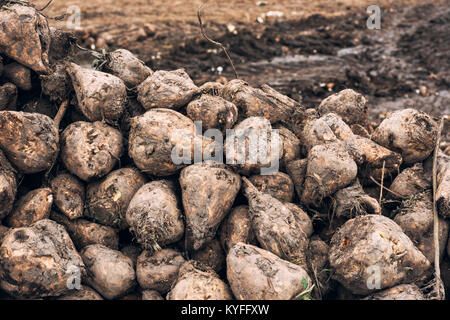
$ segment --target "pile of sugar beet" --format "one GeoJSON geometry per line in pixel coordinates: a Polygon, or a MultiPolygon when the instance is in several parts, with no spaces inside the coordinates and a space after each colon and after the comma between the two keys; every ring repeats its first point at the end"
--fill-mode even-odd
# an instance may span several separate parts
{"type": "MultiPolygon", "coordinates": [[[[147,300],[212,299],[427,299],[426,288],[433,278],[434,262],[432,181],[433,154],[439,130],[437,120],[417,110],[407,109],[391,113],[375,129],[369,126],[366,98],[348,88],[329,97],[316,108],[310,109],[265,85],[255,88],[240,80],[197,86],[182,69],[171,71],[153,71],[127,50],[120,49],[97,56],[97,68],[83,67],[76,63],[76,39],[68,32],[49,27],[46,18],[31,6],[14,2],[0,9],[0,214],[0,296],[4,299],[139,299],[147,300]],[[256,161],[230,165],[211,161],[199,162],[190,165],[173,163],[172,149],[187,142],[192,150],[199,137],[204,150],[220,142],[199,135],[193,121],[203,121],[203,131],[210,129],[278,130],[282,142],[279,155],[280,171],[263,176],[260,171],[273,160],[271,154],[256,161]],[[187,133],[182,137],[174,133],[180,128],[187,133]],[[386,187],[380,197],[380,183],[386,187]]],[[[438,154],[437,197],[440,257],[450,256],[450,248],[447,244],[450,197],[450,163],[448,155],[438,154]]],[[[238,152],[249,153],[249,143],[245,140],[238,152]]]]}

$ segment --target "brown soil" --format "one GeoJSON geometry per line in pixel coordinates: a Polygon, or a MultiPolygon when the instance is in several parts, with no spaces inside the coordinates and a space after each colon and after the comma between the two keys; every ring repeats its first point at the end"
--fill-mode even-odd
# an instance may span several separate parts
{"type": "MultiPolygon", "coordinates": [[[[372,109],[372,119],[377,120],[384,115],[379,111],[387,111],[409,106],[414,106],[436,116],[449,113],[450,53],[450,35],[448,31],[450,20],[449,1],[381,1],[382,19],[381,30],[369,30],[366,26],[368,1],[299,1],[292,0],[270,1],[264,6],[258,6],[255,1],[231,1],[219,4],[211,0],[204,11],[204,19],[209,35],[224,44],[230,51],[240,77],[255,85],[266,83],[311,107],[315,106],[325,97],[344,88],[354,88],[368,96],[372,109]],[[255,18],[270,11],[280,11],[284,13],[284,17],[267,19],[260,25],[255,18]],[[229,24],[235,27],[235,32],[229,32],[229,24]]],[[[153,69],[166,69],[185,68],[198,85],[223,76],[231,80],[233,73],[223,53],[201,37],[196,17],[197,9],[202,1],[112,1],[93,1],[79,3],[82,15],[82,30],[77,32],[87,46],[99,38],[107,40],[109,48],[124,47],[134,52],[153,69]]],[[[78,1],[56,1],[45,11],[48,16],[55,16],[65,12],[65,8],[78,1]]],[[[66,21],[53,21],[52,25],[64,27],[66,21]]],[[[46,1],[37,1],[37,6],[46,1]]]]}

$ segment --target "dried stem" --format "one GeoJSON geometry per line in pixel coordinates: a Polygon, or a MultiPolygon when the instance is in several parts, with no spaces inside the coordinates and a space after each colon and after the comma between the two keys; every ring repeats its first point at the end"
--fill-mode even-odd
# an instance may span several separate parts
{"type": "Polygon", "coordinates": [[[205,31],[201,16],[201,12],[206,5],[207,1],[201,5],[199,7],[197,14],[200,27],[202,36],[209,42],[217,46],[223,50],[226,56],[229,61],[234,73],[236,79],[238,79],[238,75],[232,60],[226,48],[219,42],[215,41],[208,36],[205,31]]]}
{"type": "Polygon", "coordinates": [[[385,161],[383,161],[382,170],[381,182],[380,191],[379,202],[381,206],[382,201],[384,184],[384,180],[385,166],[385,161]]]}
{"type": "Polygon", "coordinates": [[[439,219],[437,211],[436,197],[437,187],[437,161],[438,155],[442,129],[443,131],[444,118],[442,117],[440,121],[439,128],[437,134],[436,143],[434,151],[433,160],[432,176],[433,190],[433,210],[434,226],[433,230],[434,252],[434,257],[435,279],[433,292],[434,296],[437,300],[443,300],[445,297],[445,290],[441,279],[440,266],[440,259],[439,236],[439,219]]]}
{"type": "Polygon", "coordinates": [[[382,189],[386,190],[396,196],[400,198],[403,198],[403,196],[395,192],[384,186],[373,178],[371,175],[370,178],[374,183],[382,188],[382,189]]]}
{"type": "Polygon", "coordinates": [[[64,116],[68,106],[68,100],[64,100],[66,101],[63,101],[54,119],[55,124],[59,129],[60,123],[61,121],[64,116]]]}

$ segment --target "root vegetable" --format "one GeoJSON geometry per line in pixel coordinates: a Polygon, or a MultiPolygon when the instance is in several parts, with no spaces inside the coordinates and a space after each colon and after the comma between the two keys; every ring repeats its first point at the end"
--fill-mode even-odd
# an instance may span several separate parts
{"type": "Polygon", "coordinates": [[[358,135],[364,138],[370,139],[371,137],[369,133],[366,128],[359,124],[354,124],[350,126],[350,127],[352,131],[355,135],[358,135]]]}
{"type": "Polygon", "coordinates": [[[53,199],[52,190],[49,188],[39,188],[41,189],[36,189],[28,193],[17,201],[15,208],[7,218],[7,225],[12,228],[27,227],[39,220],[46,219],[49,217],[51,208],[53,203],[53,199]]]}
{"type": "Polygon", "coordinates": [[[157,291],[153,290],[144,290],[142,293],[142,300],[164,300],[160,294],[157,291]]]}
{"type": "Polygon", "coordinates": [[[261,192],[266,193],[270,195],[278,200],[282,202],[292,202],[294,197],[294,187],[293,183],[291,179],[287,174],[281,172],[277,172],[272,175],[255,175],[248,178],[256,188],[261,192]]]}
{"type": "Polygon", "coordinates": [[[415,163],[413,167],[406,168],[396,177],[390,186],[389,189],[394,192],[389,195],[397,199],[406,199],[418,194],[422,192],[426,189],[431,188],[431,177],[427,176],[424,171],[421,163],[415,163]]]}
{"type": "Polygon", "coordinates": [[[346,188],[340,190],[336,192],[334,196],[333,211],[337,218],[346,218],[344,219],[354,218],[355,216],[369,214],[381,214],[382,210],[380,205],[377,200],[371,197],[365,193],[362,187],[358,181],[350,186],[346,188]]]}
{"type": "Polygon", "coordinates": [[[294,188],[298,196],[298,198],[301,198],[303,191],[303,184],[305,179],[307,166],[307,159],[299,159],[290,162],[286,164],[286,170],[293,182],[294,186],[294,188]]]}
{"type": "Polygon", "coordinates": [[[74,276],[84,277],[85,271],[84,265],[64,227],[51,220],[41,220],[29,227],[12,229],[6,234],[0,247],[0,264],[2,268],[0,275],[0,287],[7,293],[17,298],[39,298],[51,296],[59,296],[70,292],[67,284],[72,282],[74,276]]]}
{"type": "Polygon", "coordinates": [[[171,249],[163,249],[153,254],[153,253],[147,250],[142,252],[138,259],[136,268],[137,280],[141,288],[155,290],[161,294],[165,294],[170,290],[178,275],[180,267],[185,261],[182,255],[178,251],[171,249]]]}
{"type": "Polygon", "coordinates": [[[138,100],[146,110],[153,108],[157,108],[178,109],[187,104],[191,101],[195,94],[199,92],[198,88],[183,69],[179,69],[174,71],[164,71],[160,70],[155,72],[138,86],[138,100]]]}
{"type": "Polygon", "coordinates": [[[126,220],[138,243],[142,245],[144,249],[156,251],[168,244],[176,242],[181,239],[184,233],[184,224],[181,211],[179,207],[177,198],[174,192],[174,187],[172,183],[166,180],[160,180],[151,182],[144,185],[136,192],[129,204],[126,214],[126,220]]]}
{"type": "Polygon", "coordinates": [[[74,44],[76,40],[71,30],[67,30],[59,29],[54,27],[50,27],[49,29],[51,41],[50,40],[49,59],[51,66],[59,62],[66,60],[72,56],[74,49],[75,45],[74,44]]]}
{"type": "Polygon", "coordinates": [[[63,173],[55,177],[51,182],[51,186],[54,198],[54,202],[57,208],[71,220],[79,218],[83,216],[84,207],[85,201],[85,188],[82,182],[72,175],[67,173],[63,173]]]}
{"type": "Polygon", "coordinates": [[[270,122],[266,119],[261,117],[251,117],[244,120],[234,127],[232,133],[227,136],[224,149],[226,156],[226,162],[236,168],[238,172],[245,175],[249,175],[253,173],[264,174],[264,171],[276,170],[279,166],[279,160],[283,152],[283,142],[279,135],[273,133],[270,122]]]}
{"type": "Polygon", "coordinates": [[[49,65],[48,55],[51,41],[49,28],[46,18],[30,6],[18,4],[13,4],[7,9],[2,8],[0,11],[0,23],[3,27],[0,36],[0,51],[14,60],[38,73],[46,73],[49,65]]]}
{"type": "Polygon", "coordinates": [[[284,169],[288,163],[299,158],[300,158],[300,153],[301,149],[300,147],[301,143],[297,136],[288,129],[280,125],[276,125],[272,127],[278,131],[280,137],[282,141],[283,147],[283,153],[280,153],[280,168],[284,169]]]}
{"type": "Polygon", "coordinates": [[[347,151],[345,147],[341,142],[329,143],[325,145],[318,145],[312,148],[308,155],[308,161],[306,175],[303,188],[302,201],[303,204],[318,206],[322,199],[349,185],[357,177],[357,166],[353,159],[347,151]]]}
{"type": "Polygon", "coordinates": [[[135,168],[122,168],[109,173],[103,180],[93,182],[88,185],[86,194],[87,202],[87,216],[94,219],[99,223],[104,225],[126,229],[127,227],[125,216],[128,206],[132,198],[139,188],[143,186],[147,179],[135,168]]]}
{"type": "Polygon", "coordinates": [[[329,274],[327,270],[329,262],[328,259],[329,250],[329,246],[323,241],[318,237],[314,236],[309,242],[307,259],[309,268],[309,275],[310,273],[315,284],[314,290],[314,294],[318,299],[322,299],[322,298],[330,289],[331,285],[329,280],[329,274]]]}
{"type": "Polygon", "coordinates": [[[40,172],[51,168],[57,157],[59,149],[59,132],[53,120],[47,116],[41,114],[10,111],[0,111],[0,146],[3,150],[10,161],[22,172],[26,174],[30,174],[40,172]]]}
{"type": "Polygon", "coordinates": [[[295,108],[301,107],[298,103],[288,97],[283,95],[266,85],[264,85],[260,88],[253,88],[246,83],[245,81],[236,79],[229,82],[222,88],[222,97],[236,105],[244,117],[263,117],[274,123],[283,120],[288,121],[295,108]]]}
{"type": "Polygon", "coordinates": [[[308,216],[297,214],[292,208],[269,195],[258,191],[249,180],[244,177],[243,179],[245,194],[249,203],[249,211],[252,221],[252,228],[261,247],[277,255],[282,258],[290,261],[302,266],[306,266],[306,251],[308,246],[309,238],[312,230],[305,230],[305,226],[309,220],[308,216]]]}
{"type": "Polygon", "coordinates": [[[224,217],[228,214],[239,191],[241,186],[241,181],[240,176],[229,169],[226,165],[216,163],[208,162],[191,165],[182,170],[180,176],[180,185],[182,189],[182,200],[185,214],[186,224],[186,241],[189,249],[198,250],[206,243],[213,239],[220,224],[224,217]]]}
{"type": "Polygon", "coordinates": [[[173,154],[179,156],[183,160],[186,156],[190,162],[193,158],[193,153],[195,141],[195,129],[193,121],[172,109],[153,109],[138,117],[131,119],[131,127],[129,137],[129,154],[138,168],[149,174],[157,176],[168,176],[173,174],[185,166],[184,161],[177,164],[174,163],[173,154]],[[189,154],[184,154],[186,144],[189,154]],[[183,151],[182,155],[175,153],[178,151],[183,151]]]}
{"type": "Polygon", "coordinates": [[[131,245],[127,245],[120,250],[121,252],[132,260],[134,266],[138,265],[137,264],[138,257],[139,257],[142,251],[138,246],[130,244],[131,245]]]}
{"type": "Polygon", "coordinates": [[[355,139],[347,142],[347,150],[353,155],[354,159],[361,169],[359,172],[359,177],[364,185],[373,183],[372,178],[378,181],[382,180],[382,175],[386,179],[394,176],[398,173],[402,160],[400,154],[387,149],[381,146],[369,139],[357,136],[355,136],[355,139]]]}
{"type": "Polygon", "coordinates": [[[213,269],[217,274],[223,269],[225,262],[225,256],[222,248],[220,243],[217,239],[213,239],[206,244],[203,248],[195,252],[191,256],[191,258],[213,269]]]}
{"type": "Polygon", "coordinates": [[[334,113],[338,115],[349,125],[357,124],[365,126],[368,118],[368,108],[366,105],[367,101],[364,96],[358,93],[351,89],[346,89],[330,96],[322,101],[318,108],[318,111],[321,116],[325,115],[329,113],[334,113]]]}
{"type": "Polygon", "coordinates": [[[283,260],[270,252],[248,244],[238,243],[231,248],[227,258],[227,278],[234,295],[239,300],[290,300],[295,298],[303,292],[311,287],[312,283],[306,271],[301,267],[287,261],[283,260]]]}
{"type": "Polygon", "coordinates": [[[364,298],[364,300],[426,300],[419,288],[414,284],[402,284],[389,289],[384,290],[376,293],[364,298]]]}
{"type": "Polygon", "coordinates": [[[372,139],[379,144],[389,149],[400,153],[403,159],[403,164],[411,164],[425,159],[431,154],[434,149],[437,133],[437,123],[431,117],[424,113],[413,109],[405,109],[394,112],[383,121],[377,128],[372,135],[372,139]]]}
{"type": "Polygon", "coordinates": [[[31,73],[29,69],[17,63],[12,63],[5,66],[3,72],[3,77],[10,82],[16,85],[20,90],[28,91],[32,89],[31,77],[31,73]]]}
{"type": "Polygon", "coordinates": [[[66,68],[67,72],[71,78],[74,89],[76,93],[79,109],[88,120],[93,122],[96,121],[106,120],[110,122],[115,122],[121,117],[124,111],[127,98],[126,86],[120,78],[106,73],[94,70],[83,68],[71,62],[66,68]]]}
{"type": "Polygon", "coordinates": [[[72,89],[72,84],[71,79],[68,73],[64,64],[60,63],[54,65],[52,71],[48,74],[44,75],[40,75],[40,77],[42,92],[49,97],[50,101],[60,104],[67,99],[72,89]]]}
{"type": "Polygon", "coordinates": [[[16,170],[12,167],[8,160],[2,151],[0,149],[0,221],[10,213],[13,207],[14,202],[17,190],[16,170]]]}
{"type": "Polygon", "coordinates": [[[306,122],[300,134],[300,139],[302,143],[302,150],[303,154],[308,154],[311,148],[318,145],[330,143],[337,142],[338,140],[336,136],[333,132],[326,120],[323,118],[316,119],[313,117],[312,119],[306,122]]]}
{"type": "Polygon", "coordinates": [[[312,235],[314,230],[313,227],[311,219],[307,213],[297,205],[293,203],[284,203],[285,206],[295,215],[298,222],[301,228],[301,230],[305,232],[308,238],[312,235]]]}
{"type": "Polygon", "coordinates": [[[14,110],[16,107],[18,92],[17,88],[14,84],[10,83],[5,83],[4,85],[0,86],[0,110],[10,109],[14,110]]]}
{"type": "Polygon", "coordinates": [[[334,235],[331,241],[329,254],[330,264],[334,271],[333,277],[354,294],[370,294],[378,284],[380,289],[388,288],[402,283],[406,284],[411,283],[422,284],[431,273],[430,263],[426,258],[414,245],[397,224],[388,218],[380,215],[366,215],[357,217],[346,222],[334,235]],[[378,278],[379,283],[374,283],[378,278]]]}
{"type": "Polygon", "coordinates": [[[105,64],[105,68],[106,72],[110,73],[116,76],[122,80],[128,88],[134,88],[140,84],[150,76],[152,75],[153,71],[148,67],[140,60],[133,55],[130,51],[123,49],[118,49],[114,51],[107,54],[107,63],[105,64]]]}
{"type": "Polygon", "coordinates": [[[203,94],[199,98],[192,101],[187,105],[186,110],[188,117],[194,121],[201,121],[203,130],[214,129],[220,130],[223,134],[228,129],[232,128],[238,117],[238,110],[234,104],[218,96],[215,96],[203,94]]]}
{"type": "Polygon", "coordinates": [[[93,123],[80,121],[71,124],[65,129],[61,136],[61,157],[62,161],[68,170],[84,181],[88,181],[94,178],[101,178],[110,172],[116,164],[121,156],[123,151],[123,141],[121,133],[116,129],[100,122],[93,123]]]}
{"type": "Polygon", "coordinates": [[[82,285],[80,289],[77,289],[72,292],[61,297],[57,300],[85,300],[89,301],[94,300],[103,300],[103,298],[93,289],[87,286],[82,285]]]}
{"type": "Polygon", "coordinates": [[[106,247],[102,245],[97,244],[85,247],[81,253],[81,255],[88,271],[88,275],[86,281],[90,286],[96,290],[105,298],[111,300],[125,294],[135,286],[135,273],[131,259],[124,255],[120,252],[106,247]]]}
{"type": "Polygon", "coordinates": [[[251,244],[255,244],[256,242],[255,236],[252,229],[252,222],[248,210],[250,209],[245,205],[240,205],[242,206],[235,207],[222,223],[220,227],[219,234],[220,240],[222,247],[226,253],[237,243],[239,242],[251,244]]]}
{"type": "MultiPolygon", "coordinates": [[[[433,230],[434,226],[432,202],[432,196],[429,190],[420,194],[416,194],[411,198],[404,201],[398,210],[394,220],[402,229],[405,234],[413,241],[416,246],[430,262],[434,262],[434,247],[433,230]]],[[[448,222],[441,218],[439,218],[439,239],[440,259],[442,259],[445,254],[445,248],[447,241],[449,229],[448,222]]]]}
{"type": "Polygon", "coordinates": [[[170,291],[167,296],[167,300],[232,300],[232,295],[230,289],[218,276],[212,269],[195,261],[186,261],[180,268],[177,280],[170,291]]]}
{"type": "Polygon", "coordinates": [[[62,214],[54,212],[51,213],[51,219],[56,221],[62,225],[64,225],[74,243],[79,250],[91,244],[101,244],[114,250],[118,250],[119,238],[118,232],[115,229],[82,219],[78,219],[73,221],[62,214]]]}

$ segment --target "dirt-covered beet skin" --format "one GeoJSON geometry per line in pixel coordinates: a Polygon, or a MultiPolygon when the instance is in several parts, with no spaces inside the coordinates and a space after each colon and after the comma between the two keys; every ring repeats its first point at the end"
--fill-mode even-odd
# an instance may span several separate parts
{"type": "Polygon", "coordinates": [[[249,244],[238,243],[230,249],[227,258],[227,278],[234,295],[237,300],[290,300],[295,298],[304,291],[311,287],[312,282],[306,271],[301,267],[280,258],[270,252],[249,244]]]}
{"type": "Polygon", "coordinates": [[[0,111],[3,110],[7,109],[11,110],[15,110],[17,101],[18,94],[18,90],[16,86],[14,84],[10,83],[6,83],[0,86],[0,111]]]}
{"type": "Polygon", "coordinates": [[[52,194],[52,190],[49,188],[40,188],[29,192],[17,201],[15,207],[11,213],[7,218],[6,221],[9,227],[13,228],[26,227],[31,225],[39,220],[46,219],[49,217],[54,198],[52,194]]]}
{"type": "Polygon", "coordinates": [[[188,104],[199,91],[198,87],[194,83],[183,69],[179,69],[172,71],[166,71],[160,70],[155,72],[138,86],[138,100],[146,110],[157,108],[178,109],[183,106],[188,104]]]}
{"type": "Polygon", "coordinates": [[[10,57],[25,66],[30,68],[38,73],[47,73],[49,70],[49,52],[51,39],[47,19],[34,8],[31,6],[19,4],[13,4],[6,9],[0,8],[0,23],[3,27],[0,36],[0,45],[2,53],[10,57]]]}
{"type": "Polygon", "coordinates": [[[117,163],[123,152],[123,139],[121,133],[116,129],[101,122],[90,123],[90,122],[79,121],[71,124],[64,130],[61,136],[61,159],[67,169],[84,181],[88,181],[95,178],[101,178],[110,172],[117,163]]]}
{"type": "Polygon", "coordinates": [[[180,268],[177,279],[171,290],[167,296],[167,300],[232,300],[232,294],[227,284],[221,280],[217,274],[210,268],[201,264],[193,260],[184,263],[180,268]]]}
{"type": "Polygon", "coordinates": [[[213,269],[217,274],[223,269],[225,262],[225,255],[220,243],[218,239],[216,238],[207,243],[204,247],[199,250],[192,253],[190,258],[199,262],[213,269]]]}
{"type": "Polygon", "coordinates": [[[186,165],[181,160],[179,164],[175,164],[172,155],[174,150],[178,148],[182,151],[184,150],[183,146],[187,143],[189,155],[181,154],[180,157],[186,156],[190,159],[193,159],[195,129],[193,121],[182,114],[175,111],[167,109],[156,108],[151,110],[140,116],[131,119],[131,125],[129,137],[129,154],[138,168],[145,173],[156,176],[168,176],[173,174],[186,165]]]}
{"type": "Polygon", "coordinates": [[[326,114],[331,112],[335,113],[341,117],[348,125],[358,124],[363,126],[366,124],[368,117],[368,108],[366,105],[367,101],[365,97],[351,89],[346,89],[330,96],[322,101],[318,108],[319,114],[322,116],[326,114]]]}
{"type": "Polygon", "coordinates": [[[277,255],[281,258],[306,267],[306,253],[310,237],[313,231],[309,217],[305,214],[298,214],[288,204],[284,204],[270,195],[258,191],[249,180],[243,177],[244,191],[249,203],[249,211],[252,221],[252,228],[261,247],[277,255]]]}
{"type": "Polygon", "coordinates": [[[26,174],[36,173],[50,169],[56,160],[59,150],[59,132],[53,120],[45,115],[37,113],[33,113],[9,111],[0,111],[0,146],[11,163],[21,171],[26,174]]]}
{"type": "Polygon", "coordinates": [[[322,199],[332,194],[340,189],[349,185],[357,177],[357,166],[353,159],[343,144],[338,142],[322,145],[318,145],[312,148],[308,155],[308,161],[301,200],[303,204],[319,205],[322,199]]]}
{"type": "Polygon", "coordinates": [[[129,204],[126,214],[126,220],[138,243],[145,249],[156,251],[167,245],[178,241],[183,237],[185,226],[177,197],[174,191],[174,186],[172,182],[167,180],[153,181],[142,186],[135,194],[129,204]]]}
{"type": "Polygon", "coordinates": [[[58,212],[52,211],[50,215],[51,219],[57,222],[65,227],[76,247],[80,250],[85,247],[92,244],[100,244],[115,250],[117,250],[119,246],[119,237],[118,230],[111,227],[106,226],[83,219],[70,220],[67,216],[58,212]]]}
{"type": "Polygon", "coordinates": [[[16,85],[20,89],[24,91],[28,91],[32,89],[31,74],[30,70],[22,65],[16,63],[12,63],[5,66],[3,72],[3,77],[10,82],[16,85]]]}
{"type": "Polygon", "coordinates": [[[434,149],[437,135],[437,123],[428,115],[420,111],[413,109],[404,109],[392,113],[378,126],[372,135],[372,139],[376,142],[385,147],[401,154],[404,164],[411,164],[425,159],[431,154],[434,149]]]}
{"type": "Polygon", "coordinates": [[[0,275],[0,285],[3,291],[17,298],[36,299],[51,296],[59,296],[69,292],[68,284],[72,275],[76,272],[83,278],[85,274],[85,269],[83,261],[74,246],[64,227],[51,220],[43,219],[29,227],[10,229],[2,241],[0,248],[0,264],[2,268],[0,275]]]}
{"type": "Polygon", "coordinates": [[[278,132],[273,130],[269,120],[262,117],[249,117],[239,123],[234,127],[232,132],[226,136],[224,147],[224,151],[226,158],[226,163],[233,167],[242,175],[261,174],[270,174],[278,171],[280,163],[280,158],[283,154],[283,141],[278,132]]]}
{"type": "Polygon", "coordinates": [[[380,288],[384,289],[403,283],[410,283],[423,284],[431,272],[430,263],[426,257],[418,250],[410,239],[395,222],[385,216],[372,214],[357,217],[346,222],[334,235],[331,241],[329,254],[330,266],[334,270],[333,278],[353,293],[361,295],[373,293],[374,286],[367,286],[368,280],[371,285],[373,281],[371,277],[376,270],[381,273],[380,288]]]}
{"type": "Polygon", "coordinates": [[[220,224],[223,219],[229,212],[232,206],[236,196],[241,186],[241,181],[240,176],[229,169],[226,165],[212,162],[206,162],[192,165],[183,169],[180,175],[180,184],[182,191],[182,199],[186,222],[186,232],[187,244],[189,249],[198,250],[207,242],[213,239],[220,224]]]}
{"type": "Polygon", "coordinates": [[[86,195],[87,210],[86,213],[88,217],[104,225],[125,229],[127,225],[125,217],[126,211],[132,198],[139,188],[146,182],[146,178],[136,168],[121,168],[110,173],[102,180],[93,182],[88,185],[86,195]]]}
{"type": "Polygon", "coordinates": [[[131,259],[124,255],[119,251],[113,250],[102,245],[96,244],[87,246],[81,251],[81,255],[86,266],[88,277],[87,275],[86,281],[89,285],[101,294],[105,298],[111,300],[125,294],[135,286],[135,271],[131,259]]]}
{"type": "Polygon", "coordinates": [[[248,178],[256,188],[263,193],[267,193],[282,202],[292,202],[294,197],[294,185],[290,177],[286,174],[282,172],[277,172],[272,175],[255,175],[248,178]]]}
{"type": "MultiPolygon", "coordinates": [[[[401,206],[397,210],[394,220],[402,229],[407,236],[413,241],[416,246],[430,262],[434,262],[434,238],[433,234],[434,228],[433,210],[432,195],[431,190],[427,190],[427,191],[417,194],[410,198],[403,201],[401,206]]],[[[439,243],[439,255],[441,260],[445,254],[445,247],[447,243],[449,228],[448,222],[440,216],[438,221],[439,227],[438,235],[439,243]]]]}
{"type": "Polygon", "coordinates": [[[83,216],[84,209],[85,203],[85,186],[79,179],[72,175],[68,173],[61,173],[54,178],[51,182],[51,188],[53,193],[54,199],[54,203],[58,210],[67,216],[71,220],[79,218],[83,216]]]}
{"type": "Polygon", "coordinates": [[[378,292],[364,298],[364,300],[405,300],[426,300],[423,294],[418,286],[413,284],[402,284],[379,292],[378,292]]]}
{"type": "Polygon", "coordinates": [[[239,242],[251,244],[256,244],[256,239],[254,233],[252,229],[252,222],[251,217],[249,213],[249,209],[247,205],[241,205],[232,209],[230,213],[224,220],[221,224],[220,228],[218,232],[220,240],[222,247],[226,253],[237,243],[239,242]]]}
{"type": "Polygon", "coordinates": [[[2,151],[0,149],[0,221],[9,214],[13,207],[16,195],[17,189],[16,170],[12,167],[10,163],[2,151]]]}
{"type": "Polygon", "coordinates": [[[71,78],[74,89],[76,93],[78,103],[78,107],[85,117],[91,121],[101,121],[105,120],[113,123],[118,120],[124,112],[127,96],[126,86],[120,78],[106,73],[94,70],[83,68],[73,63],[69,63],[66,67],[67,72],[71,78]]]}
{"type": "Polygon", "coordinates": [[[112,52],[108,53],[106,58],[107,62],[104,67],[106,71],[116,76],[122,80],[128,88],[133,88],[137,86],[145,80],[152,75],[153,71],[148,67],[140,60],[129,51],[125,49],[117,49],[112,52]]]}
{"type": "Polygon", "coordinates": [[[145,249],[138,258],[136,268],[137,280],[141,288],[145,290],[149,289],[151,290],[155,290],[161,294],[166,294],[171,288],[178,275],[179,268],[185,261],[185,260],[181,253],[173,249],[163,249],[154,253],[145,249]]]}
{"type": "Polygon", "coordinates": [[[226,129],[231,129],[238,118],[238,109],[234,104],[218,96],[203,94],[199,98],[192,101],[187,105],[186,110],[188,117],[195,121],[201,121],[203,131],[211,129],[215,129],[219,130],[223,133],[225,133],[226,129]]]}

